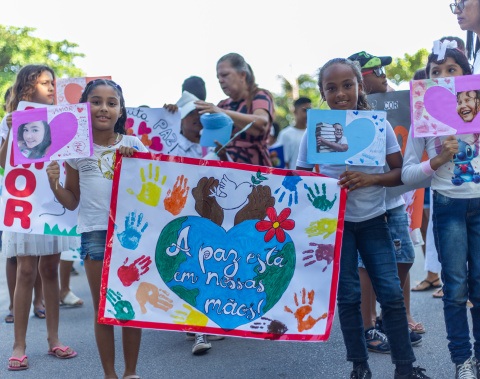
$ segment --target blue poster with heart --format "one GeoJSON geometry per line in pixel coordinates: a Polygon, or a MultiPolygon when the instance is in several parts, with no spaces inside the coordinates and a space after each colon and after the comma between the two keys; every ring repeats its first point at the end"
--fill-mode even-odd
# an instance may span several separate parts
{"type": "Polygon", "coordinates": [[[307,162],[313,164],[350,165],[377,166],[385,166],[386,139],[386,111],[360,111],[322,110],[312,109],[307,111],[307,162]]]}
{"type": "Polygon", "coordinates": [[[274,340],[321,341],[328,339],[334,315],[346,194],[337,184],[337,180],[306,171],[292,171],[226,162],[210,161],[137,152],[132,158],[118,156],[116,162],[100,303],[99,322],[107,324],[274,340]]]}

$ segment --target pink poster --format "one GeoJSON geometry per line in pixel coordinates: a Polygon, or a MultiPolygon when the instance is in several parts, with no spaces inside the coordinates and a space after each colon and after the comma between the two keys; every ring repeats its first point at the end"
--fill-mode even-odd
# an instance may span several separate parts
{"type": "Polygon", "coordinates": [[[92,155],[93,145],[91,128],[90,107],[88,103],[54,106],[42,108],[37,108],[14,112],[12,118],[13,147],[14,165],[25,164],[67,159],[87,157],[92,155]]]}

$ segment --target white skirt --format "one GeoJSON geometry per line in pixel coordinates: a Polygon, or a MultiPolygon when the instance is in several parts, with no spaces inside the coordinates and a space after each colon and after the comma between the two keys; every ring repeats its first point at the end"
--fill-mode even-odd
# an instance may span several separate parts
{"type": "Polygon", "coordinates": [[[2,237],[2,255],[8,258],[18,256],[39,256],[56,254],[70,249],[70,247],[76,245],[76,237],[72,237],[48,235],[28,234],[4,231],[2,237]]]}

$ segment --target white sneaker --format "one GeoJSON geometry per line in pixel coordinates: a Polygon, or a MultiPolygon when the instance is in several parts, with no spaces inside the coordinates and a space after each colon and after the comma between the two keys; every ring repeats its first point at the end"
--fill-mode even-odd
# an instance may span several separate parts
{"type": "Polygon", "coordinates": [[[196,355],[201,354],[205,352],[211,348],[211,344],[209,342],[208,344],[207,336],[204,334],[196,334],[195,341],[195,342],[192,348],[192,353],[196,355]]]}
{"type": "Polygon", "coordinates": [[[462,364],[456,364],[456,374],[455,379],[477,379],[477,377],[475,374],[472,364],[472,359],[470,358],[467,360],[462,364]]]}
{"type": "Polygon", "coordinates": [[[208,340],[211,341],[216,341],[225,339],[225,336],[221,335],[208,335],[208,340]]]}

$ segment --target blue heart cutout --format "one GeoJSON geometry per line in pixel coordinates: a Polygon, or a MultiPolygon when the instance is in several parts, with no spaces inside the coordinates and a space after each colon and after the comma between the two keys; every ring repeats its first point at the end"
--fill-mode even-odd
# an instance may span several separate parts
{"type": "Polygon", "coordinates": [[[360,113],[357,111],[353,111],[354,116],[355,115],[358,115],[360,113]]]}
{"type": "Polygon", "coordinates": [[[276,304],[288,286],[293,275],[295,267],[295,250],[293,242],[287,233],[285,241],[281,244],[274,236],[268,243],[264,239],[266,232],[258,232],[255,227],[258,220],[247,220],[235,226],[227,232],[210,220],[194,216],[176,218],[164,227],[157,242],[155,261],[160,275],[167,286],[181,298],[199,311],[207,316],[224,330],[231,330],[248,323],[262,316],[276,304]]]}
{"type": "Polygon", "coordinates": [[[376,120],[378,116],[376,115],[372,115],[372,117],[375,121],[376,120]]]}
{"type": "Polygon", "coordinates": [[[334,160],[335,164],[343,164],[356,155],[368,147],[373,142],[375,135],[375,125],[369,118],[358,118],[351,122],[346,126],[344,128],[344,136],[347,138],[348,148],[347,152],[338,152],[332,153],[331,157],[332,161],[334,160]]]}

